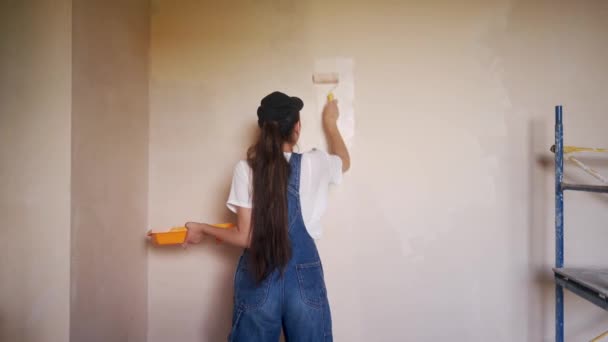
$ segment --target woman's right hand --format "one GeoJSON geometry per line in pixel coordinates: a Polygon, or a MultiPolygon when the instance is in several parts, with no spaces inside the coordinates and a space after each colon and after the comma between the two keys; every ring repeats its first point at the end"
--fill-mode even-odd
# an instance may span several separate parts
{"type": "Polygon", "coordinates": [[[350,168],[350,156],[348,150],[344,141],[338,128],[337,121],[339,117],[339,112],[336,99],[327,102],[323,110],[323,124],[328,145],[328,151],[330,154],[337,155],[342,161],[342,171],[345,172],[350,168]]]}
{"type": "Polygon", "coordinates": [[[339,117],[339,110],[337,104],[337,100],[333,100],[327,102],[323,110],[323,119],[324,125],[331,125],[336,123],[339,117]]]}

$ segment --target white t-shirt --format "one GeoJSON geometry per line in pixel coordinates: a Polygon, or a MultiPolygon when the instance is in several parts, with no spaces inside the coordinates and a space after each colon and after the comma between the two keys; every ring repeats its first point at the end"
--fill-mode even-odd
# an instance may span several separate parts
{"type": "MultiPolygon", "coordinates": [[[[339,184],[342,179],[342,160],[337,156],[331,155],[324,151],[315,149],[309,152],[303,153],[301,165],[300,184],[300,199],[303,218],[308,232],[312,238],[317,239],[322,236],[321,217],[326,209],[327,205],[328,192],[330,184],[339,184]]],[[[227,205],[230,210],[236,213],[237,207],[252,208],[252,202],[251,169],[246,161],[243,160],[238,162],[234,170],[232,185],[227,205]]],[[[292,153],[285,153],[286,160],[290,159],[292,153]]]]}

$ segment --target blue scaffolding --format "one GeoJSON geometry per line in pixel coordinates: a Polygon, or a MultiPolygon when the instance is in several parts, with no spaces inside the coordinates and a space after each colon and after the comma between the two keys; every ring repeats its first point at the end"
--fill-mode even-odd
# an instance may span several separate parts
{"type": "MultiPolygon", "coordinates": [[[[555,334],[557,342],[564,342],[564,303],[563,292],[564,288],[608,311],[608,268],[576,268],[564,267],[564,191],[568,190],[601,193],[608,193],[608,186],[571,184],[563,182],[564,170],[564,155],[562,113],[562,106],[555,106],[555,144],[551,149],[555,155],[555,263],[554,274],[555,284],[555,334]]],[[[577,149],[590,151],[594,150],[598,151],[601,149],[592,149],[567,147],[573,149],[577,149]]]]}

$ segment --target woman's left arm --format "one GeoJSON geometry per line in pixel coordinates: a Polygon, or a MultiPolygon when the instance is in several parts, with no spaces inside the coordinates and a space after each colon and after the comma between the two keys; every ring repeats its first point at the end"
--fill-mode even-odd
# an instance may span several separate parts
{"type": "Polygon", "coordinates": [[[203,223],[189,222],[185,225],[188,230],[188,232],[185,244],[195,244],[200,243],[205,235],[210,235],[223,241],[239,247],[248,248],[250,243],[251,217],[251,208],[237,207],[237,225],[233,228],[229,229],[223,228],[218,228],[208,224],[203,223]]]}

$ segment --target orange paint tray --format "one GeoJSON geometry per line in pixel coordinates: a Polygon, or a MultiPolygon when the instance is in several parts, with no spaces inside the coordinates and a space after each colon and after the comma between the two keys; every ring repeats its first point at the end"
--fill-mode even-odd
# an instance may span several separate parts
{"type": "Polygon", "coordinates": [[[156,245],[176,245],[184,243],[187,235],[187,229],[184,227],[176,227],[167,232],[155,232],[157,233],[149,232],[147,234],[152,240],[156,245]]]}

